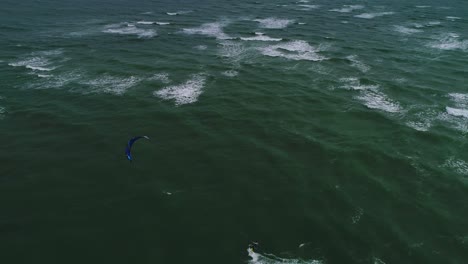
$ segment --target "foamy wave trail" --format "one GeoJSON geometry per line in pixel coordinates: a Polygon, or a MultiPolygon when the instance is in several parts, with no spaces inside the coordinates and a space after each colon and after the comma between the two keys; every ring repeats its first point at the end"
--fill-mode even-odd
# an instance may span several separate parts
{"type": "Polygon", "coordinates": [[[441,35],[437,40],[430,43],[429,42],[429,46],[436,49],[445,50],[459,50],[466,51],[468,48],[468,40],[461,40],[459,39],[459,35],[455,33],[448,33],[441,35]]]}
{"type": "Polygon", "coordinates": [[[166,25],[170,25],[172,23],[168,22],[155,22],[156,24],[162,26],[166,25]]]}
{"type": "Polygon", "coordinates": [[[63,52],[60,48],[59,50],[54,50],[35,52],[31,53],[27,58],[19,60],[14,62],[8,63],[9,66],[16,67],[24,67],[31,70],[36,71],[52,71],[57,67],[51,66],[52,62],[51,60],[55,60],[60,59],[63,52]]]}
{"type": "Polygon", "coordinates": [[[456,107],[468,108],[468,94],[454,93],[450,93],[449,96],[455,103],[458,106],[456,107]]]}
{"type": "Polygon", "coordinates": [[[401,111],[402,109],[400,105],[396,102],[390,99],[383,93],[379,91],[375,90],[367,90],[358,96],[356,98],[362,101],[363,101],[364,105],[371,109],[376,109],[392,113],[396,113],[401,111]]]}
{"type": "Polygon", "coordinates": [[[452,21],[461,20],[461,18],[460,17],[450,16],[446,16],[446,19],[452,21]]]}
{"type": "Polygon", "coordinates": [[[101,32],[107,33],[125,35],[135,35],[139,37],[140,38],[151,38],[158,35],[154,29],[149,29],[139,28],[132,24],[126,23],[120,23],[118,24],[113,24],[105,26],[104,30],[101,32]]]}
{"type": "Polygon", "coordinates": [[[159,73],[155,74],[151,77],[148,79],[154,81],[159,81],[163,83],[167,84],[171,82],[169,78],[169,74],[167,73],[159,73]]]}
{"type": "Polygon", "coordinates": [[[239,39],[246,41],[280,41],[283,39],[281,38],[272,38],[268,36],[264,35],[264,33],[256,32],[254,37],[242,37],[239,39]]]}
{"type": "Polygon", "coordinates": [[[247,250],[248,254],[251,259],[248,263],[255,264],[281,264],[279,263],[288,264],[323,264],[323,262],[319,260],[313,260],[291,259],[281,258],[271,254],[261,254],[256,252],[251,248],[253,247],[249,247],[247,250]]]}
{"type": "Polygon", "coordinates": [[[297,6],[302,7],[301,11],[302,10],[307,11],[314,9],[317,9],[321,7],[318,5],[313,5],[301,4],[297,6]]]}
{"type": "Polygon", "coordinates": [[[212,23],[207,23],[203,24],[199,27],[193,28],[185,28],[184,27],[183,32],[187,34],[195,34],[204,35],[217,38],[223,40],[231,39],[233,38],[229,36],[223,31],[223,27],[227,25],[227,22],[214,22],[212,23]]]}
{"type": "Polygon", "coordinates": [[[417,33],[419,33],[423,32],[423,31],[419,29],[409,28],[408,27],[395,25],[394,28],[395,31],[400,33],[402,34],[409,35],[417,33]]]}
{"type": "Polygon", "coordinates": [[[388,15],[392,15],[395,13],[393,12],[378,12],[376,13],[364,13],[357,15],[354,16],[354,17],[366,19],[372,19],[376,17],[379,17],[388,15]]]}
{"type": "Polygon", "coordinates": [[[444,164],[441,166],[451,169],[457,173],[466,176],[468,176],[468,163],[465,161],[454,157],[450,157],[450,158],[446,160],[444,164]]]}
{"type": "Polygon", "coordinates": [[[421,5],[417,6],[415,7],[417,8],[429,8],[432,6],[428,6],[421,5]]]}
{"type": "Polygon", "coordinates": [[[361,91],[362,90],[376,90],[380,87],[377,85],[362,85],[359,80],[360,79],[352,77],[350,78],[341,78],[340,81],[344,84],[340,87],[349,90],[361,91]]]}
{"type": "Polygon", "coordinates": [[[294,20],[286,19],[271,18],[268,18],[264,19],[256,19],[253,21],[260,23],[260,27],[264,28],[273,29],[280,29],[285,28],[289,25],[294,22],[294,20]]]}
{"type": "Polygon", "coordinates": [[[172,16],[187,14],[192,12],[194,11],[189,10],[188,11],[184,11],[170,12],[166,12],[167,15],[172,16]]]}
{"type": "Polygon", "coordinates": [[[358,60],[358,59],[357,55],[352,55],[345,57],[351,62],[351,66],[356,68],[360,70],[361,72],[365,73],[369,71],[370,69],[370,67],[362,62],[358,60]]]}
{"type": "Polygon", "coordinates": [[[170,86],[158,91],[154,91],[153,95],[166,100],[174,100],[177,107],[178,106],[188,104],[196,102],[201,94],[204,87],[206,80],[206,76],[199,74],[195,75],[191,75],[191,79],[179,85],[170,86]]]}
{"type": "Polygon", "coordinates": [[[456,117],[461,117],[468,118],[468,110],[464,109],[453,108],[451,107],[446,107],[446,110],[448,114],[456,117]]]}
{"type": "Polygon", "coordinates": [[[292,60],[301,60],[320,61],[326,59],[326,58],[316,53],[319,51],[310,45],[305,41],[301,40],[295,40],[297,41],[292,41],[275,45],[259,48],[262,54],[267,56],[274,57],[281,57],[292,60]]]}
{"type": "Polygon", "coordinates": [[[139,21],[135,23],[145,25],[150,25],[155,24],[155,22],[149,21],[139,21]]]}
{"type": "Polygon", "coordinates": [[[233,70],[230,70],[222,72],[223,75],[227,77],[232,77],[230,78],[237,76],[239,73],[237,71],[233,70]]]}
{"type": "Polygon", "coordinates": [[[240,61],[246,57],[247,53],[248,50],[240,43],[231,41],[226,41],[221,43],[221,46],[218,52],[221,57],[228,59],[229,62],[237,64],[240,61]]]}
{"type": "Polygon", "coordinates": [[[91,92],[102,93],[108,93],[118,95],[122,95],[128,90],[137,84],[142,80],[133,76],[127,78],[105,75],[92,80],[84,81],[80,82],[91,87],[91,92]]]}
{"type": "Polygon", "coordinates": [[[334,12],[347,13],[354,12],[352,11],[362,9],[365,7],[361,5],[344,5],[342,8],[338,9],[334,9],[328,10],[334,12]]]}

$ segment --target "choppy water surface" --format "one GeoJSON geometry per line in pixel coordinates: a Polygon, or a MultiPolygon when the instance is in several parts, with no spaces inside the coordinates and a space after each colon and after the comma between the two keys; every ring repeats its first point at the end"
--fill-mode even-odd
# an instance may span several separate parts
{"type": "Polygon", "coordinates": [[[468,145],[468,5],[463,1],[328,1],[322,0],[280,1],[106,1],[5,1],[0,2],[0,130],[4,139],[0,170],[1,254],[8,263],[381,263],[468,263],[468,145]],[[123,153],[127,139],[134,135],[149,135],[153,140],[135,144],[133,164],[127,161],[123,153]]]}

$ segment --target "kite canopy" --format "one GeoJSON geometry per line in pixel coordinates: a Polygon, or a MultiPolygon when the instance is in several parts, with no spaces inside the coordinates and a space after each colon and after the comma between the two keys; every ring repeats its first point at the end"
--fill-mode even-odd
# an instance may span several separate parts
{"type": "Polygon", "coordinates": [[[138,137],[134,137],[129,140],[125,150],[125,155],[126,155],[128,160],[131,161],[132,161],[133,157],[132,159],[131,151],[133,144],[138,140],[142,138],[149,140],[150,138],[146,136],[136,136],[138,137]]]}

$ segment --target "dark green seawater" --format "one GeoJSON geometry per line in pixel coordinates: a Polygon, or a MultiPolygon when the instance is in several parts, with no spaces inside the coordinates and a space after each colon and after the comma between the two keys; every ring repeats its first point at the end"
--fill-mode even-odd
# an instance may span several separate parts
{"type": "Polygon", "coordinates": [[[0,1],[0,131],[3,140],[0,158],[0,263],[316,263],[335,264],[468,263],[468,4],[465,0],[389,1],[300,1],[130,0],[0,1]],[[127,161],[123,152],[128,138],[147,134],[152,141],[138,141],[133,148],[134,162],[127,161]],[[258,247],[248,249],[251,242],[258,242],[258,247]]]}

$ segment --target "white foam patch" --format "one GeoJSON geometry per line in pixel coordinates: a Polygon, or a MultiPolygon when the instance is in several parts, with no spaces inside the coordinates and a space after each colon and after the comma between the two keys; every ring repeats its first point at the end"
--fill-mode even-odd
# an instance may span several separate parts
{"type": "Polygon", "coordinates": [[[446,107],[446,110],[448,114],[456,117],[461,117],[468,118],[468,110],[464,109],[453,108],[451,107],[446,107]]]}
{"type": "Polygon", "coordinates": [[[429,8],[432,6],[428,6],[421,5],[417,6],[415,7],[417,8],[429,8]]]}
{"type": "Polygon", "coordinates": [[[366,90],[365,92],[361,93],[362,94],[356,97],[356,98],[362,101],[363,101],[364,105],[371,109],[376,109],[381,110],[386,112],[395,113],[400,112],[402,109],[400,105],[396,102],[390,99],[383,93],[379,91],[375,90],[366,90]]]}
{"type": "Polygon", "coordinates": [[[147,21],[138,21],[137,24],[147,25],[151,25],[156,23],[157,22],[147,21]]]}
{"type": "Polygon", "coordinates": [[[360,220],[363,214],[364,214],[364,210],[361,208],[357,208],[354,215],[351,218],[353,224],[357,224],[360,220]]]}
{"type": "Polygon", "coordinates": [[[429,46],[436,49],[445,50],[459,50],[466,51],[468,48],[468,40],[461,40],[459,39],[459,35],[455,33],[445,33],[440,36],[437,40],[430,43],[429,42],[429,46]]]}
{"type": "Polygon", "coordinates": [[[394,28],[395,31],[400,33],[402,34],[409,35],[417,33],[419,33],[423,32],[423,31],[419,29],[409,28],[408,27],[395,25],[394,28]]]}
{"type": "Polygon", "coordinates": [[[34,52],[28,57],[14,62],[8,63],[9,66],[16,67],[24,67],[31,70],[36,71],[52,71],[57,67],[51,66],[53,59],[61,58],[60,55],[64,52],[60,49],[54,50],[34,52]]]}
{"type": "Polygon", "coordinates": [[[255,264],[281,264],[279,263],[288,264],[323,264],[323,262],[319,260],[312,260],[292,259],[281,258],[276,256],[272,254],[262,254],[255,252],[250,246],[247,250],[249,257],[251,258],[248,263],[255,264]]]}
{"type": "Polygon", "coordinates": [[[228,23],[224,22],[214,22],[212,23],[207,23],[203,24],[199,27],[193,28],[185,28],[184,27],[183,32],[187,34],[195,34],[204,35],[217,38],[223,40],[232,39],[231,37],[224,33],[223,28],[228,23]]]}
{"type": "Polygon", "coordinates": [[[53,76],[53,75],[39,74],[37,74],[38,77],[43,78],[49,78],[53,76]]]}
{"type": "Polygon", "coordinates": [[[166,25],[170,25],[172,23],[168,22],[156,22],[156,24],[162,26],[166,25]]]}
{"type": "Polygon", "coordinates": [[[361,72],[365,73],[369,71],[370,69],[370,67],[362,62],[358,60],[358,59],[357,55],[352,55],[345,57],[351,62],[351,66],[356,68],[360,70],[361,72]]]}
{"type": "Polygon", "coordinates": [[[377,85],[362,85],[359,80],[360,79],[352,77],[350,78],[341,78],[340,81],[344,84],[339,88],[343,88],[349,90],[361,91],[366,90],[376,90],[380,87],[377,85]]]}
{"type": "Polygon", "coordinates": [[[309,11],[307,10],[317,9],[321,6],[317,5],[311,5],[305,4],[301,4],[297,6],[302,7],[302,10],[309,11]]]}
{"type": "Polygon", "coordinates": [[[256,22],[260,23],[260,27],[264,28],[273,29],[280,29],[285,28],[290,24],[294,22],[294,20],[286,19],[271,18],[268,18],[264,19],[255,19],[256,22]]]}
{"type": "Polygon", "coordinates": [[[292,41],[275,45],[259,48],[262,54],[267,56],[274,57],[281,57],[292,60],[301,60],[320,61],[326,59],[326,58],[318,54],[319,50],[313,47],[305,41],[301,40],[295,40],[297,41],[292,41]]]}
{"type": "Polygon", "coordinates": [[[449,20],[454,21],[462,19],[460,17],[450,16],[446,16],[446,19],[449,20]]]}
{"type": "Polygon", "coordinates": [[[205,45],[199,45],[194,47],[196,48],[194,49],[202,50],[206,50],[208,47],[205,45]]]}
{"type": "Polygon", "coordinates": [[[113,24],[105,26],[103,31],[101,32],[113,34],[128,35],[135,35],[139,37],[140,38],[151,38],[158,35],[154,29],[149,29],[139,28],[132,24],[128,23],[120,23],[118,24],[113,24]]]}
{"type": "Polygon", "coordinates": [[[192,12],[194,11],[190,11],[190,10],[188,11],[184,11],[170,12],[166,12],[167,15],[171,16],[182,15],[187,14],[192,12]]]}
{"type": "Polygon", "coordinates": [[[410,120],[406,122],[407,126],[421,132],[424,132],[429,131],[433,124],[433,121],[437,119],[439,114],[438,110],[430,109],[428,110],[419,111],[414,115],[410,116],[410,120]]]}
{"type": "Polygon", "coordinates": [[[443,166],[451,169],[457,173],[466,176],[468,176],[468,162],[465,161],[460,159],[456,159],[455,157],[450,157],[452,158],[447,159],[443,166]]]}
{"type": "Polygon", "coordinates": [[[170,16],[175,16],[179,14],[176,12],[167,12],[166,14],[170,16]]]}
{"type": "Polygon", "coordinates": [[[166,100],[174,100],[177,106],[196,102],[201,94],[206,81],[206,77],[200,74],[196,75],[192,75],[190,79],[186,82],[179,85],[170,86],[158,91],[156,91],[153,93],[155,97],[156,96],[166,100]]]}
{"type": "Polygon", "coordinates": [[[169,78],[169,74],[167,73],[159,73],[155,74],[151,77],[148,79],[154,81],[159,81],[163,83],[167,84],[171,82],[169,78]]]}
{"type": "Polygon", "coordinates": [[[223,75],[228,77],[232,77],[230,78],[237,76],[239,73],[237,71],[233,70],[230,70],[222,72],[223,75]]]}
{"type": "Polygon", "coordinates": [[[245,58],[247,54],[247,50],[243,44],[241,43],[229,41],[225,41],[227,42],[222,42],[219,51],[218,51],[221,57],[228,59],[231,63],[236,63],[245,58]]]}
{"type": "Polygon", "coordinates": [[[268,36],[264,35],[264,33],[257,32],[256,31],[255,36],[251,37],[242,37],[239,39],[246,41],[280,41],[283,39],[279,38],[272,38],[268,36]]]}
{"type": "Polygon", "coordinates": [[[450,93],[449,96],[456,104],[459,107],[463,107],[461,108],[467,107],[468,109],[468,94],[454,93],[450,93]]]}
{"type": "Polygon", "coordinates": [[[389,15],[393,15],[395,13],[393,12],[378,12],[376,13],[364,13],[359,15],[355,15],[355,17],[359,18],[368,19],[372,19],[378,17],[389,15]]]}
{"type": "Polygon", "coordinates": [[[344,5],[342,8],[338,9],[334,9],[328,10],[333,12],[348,13],[353,12],[355,10],[359,10],[364,8],[364,6],[360,5],[344,5]]]}
{"type": "Polygon", "coordinates": [[[126,91],[134,86],[142,80],[133,76],[127,78],[105,75],[92,80],[84,81],[80,83],[90,86],[92,88],[91,92],[105,93],[109,93],[117,95],[123,95],[126,91]]]}

